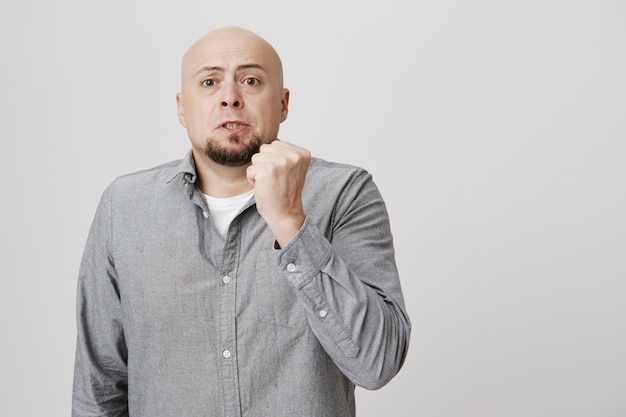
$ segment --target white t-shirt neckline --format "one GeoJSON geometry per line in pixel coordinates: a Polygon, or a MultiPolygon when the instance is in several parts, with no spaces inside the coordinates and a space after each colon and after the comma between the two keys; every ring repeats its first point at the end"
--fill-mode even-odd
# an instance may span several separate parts
{"type": "Polygon", "coordinates": [[[254,188],[246,193],[231,197],[219,198],[203,194],[207,202],[211,217],[216,227],[224,238],[232,221],[246,204],[254,194],[254,188]]]}

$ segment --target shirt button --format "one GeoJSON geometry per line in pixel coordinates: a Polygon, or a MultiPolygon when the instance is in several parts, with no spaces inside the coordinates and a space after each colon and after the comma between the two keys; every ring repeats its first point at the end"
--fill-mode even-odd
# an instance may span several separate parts
{"type": "Polygon", "coordinates": [[[229,284],[231,282],[231,278],[227,275],[223,277],[222,280],[224,284],[229,284]]]}
{"type": "Polygon", "coordinates": [[[229,358],[231,357],[231,354],[230,350],[226,349],[227,350],[224,350],[222,354],[223,354],[223,357],[228,359],[229,358]]]}
{"type": "Polygon", "coordinates": [[[327,311],[325,310],[320,310],[319,312],[319,316],[322,318],[326,317],[327,315],[327,311]]]}
{"type": "Polygon", "coordinates": [[[209,213],[207,211],[203,211],[203,215],[206,219],[207,218],[209,217],[209,213]]]}
{"type": "Polygon", "coordinates": [[[293,263],[289,263],[287,266],[287,270],[290,272],[294,272],[296,269],[296,265],[293,263]]]}

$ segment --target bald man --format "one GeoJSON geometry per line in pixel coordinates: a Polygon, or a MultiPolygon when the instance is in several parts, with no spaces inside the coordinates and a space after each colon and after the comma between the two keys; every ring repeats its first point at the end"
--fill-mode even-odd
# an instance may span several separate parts
{"type": "Polygon", "coordinates": [[[289,92],[283,85],[281,60],[272,46],[259,36],[242,28],[228,27],[212,31],[193,44],[182,59],[182,90],[176,95],[178,117],[192,144],[186,158],[115,179],[103,194],[89,234],[79,274],[77,298],[78,331],[72,416],[201,417],[355,416],[354,386],[376,389],[387,383],[401,369],[408,347],[410,329],[394,258],[393,243],[384,202],[370,175],[363,169],[312,158],[308,150],[278,139],[279,126],[288,116],[289,92]]]}

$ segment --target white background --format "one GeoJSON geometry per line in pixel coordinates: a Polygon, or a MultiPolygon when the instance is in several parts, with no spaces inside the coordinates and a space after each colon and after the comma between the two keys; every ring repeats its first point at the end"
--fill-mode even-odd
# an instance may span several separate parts
{"type": "Polygon", "coordinates": [[[622,1],[399,1],[169,1],[4,1],[0,6],[1,257],[0,306],[0,416],[69,416],[75,336],[74,298],[78,268],[87,232],[102,190],[116,176],[182,157],[188,148],[186,133],[177,123],[174,94],[179,90],[179,60],[190,43],[212,28],[233,24],[250,28],[272,42],[284,60],[286,85],[291,91],[290,114],[279,137],[311,149],[316,156],[363,166],[372,172],[389,206],[407,307],[414,325],[409,356],[401,373],[380,391],[357,390],[358,416],[499,417],[533,416],[610,417],[626,416],[626,4],[622,1]]]}

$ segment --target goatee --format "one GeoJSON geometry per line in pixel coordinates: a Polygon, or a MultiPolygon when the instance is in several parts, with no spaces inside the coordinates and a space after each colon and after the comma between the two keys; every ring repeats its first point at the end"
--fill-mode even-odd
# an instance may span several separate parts
{"type": "MultiPolygon", "coordinates": [[[[221,146],[213,139],[208,139],[205,149],[205,154],[213,161],[221,165],[233,167],[243,166],[249,164],[253,155],[259,152],[261,142],[259,138],[252,138],[249,142],[242,145],[236,149],[221,146]]],[[[240,145],[242,140],[238,135],[233,135],[228,138],[230,143],[234,145],[240,145]]]]}

